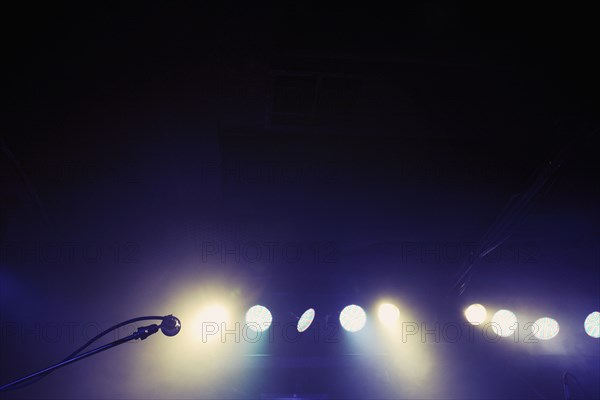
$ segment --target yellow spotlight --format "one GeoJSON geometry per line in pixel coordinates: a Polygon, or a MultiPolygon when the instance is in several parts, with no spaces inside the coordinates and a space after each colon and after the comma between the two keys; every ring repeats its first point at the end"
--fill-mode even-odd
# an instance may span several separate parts
{"type": "Polygon", "coordinates": [[[226,329],[225,325],[230,322],[229,313],[227,309],[221,305],[217,304],[213,304],[206,307],[201,310],[197,318],[199,333],[205,343],[209,340],[217,340],[214,338],[220,338],[222,330],[226,329]]]}
{"type": "Polygon", "coordinates": [[[468,322],[474,325],[479,325],[486,321],[487,317],[487,311],[483,305],[479,304],[471,304],[464,312],[465,316],[468,322]]]}
{"type": "Polygon", "coordinates": [[[220,305],[216,304],[207,307],[203,309],[200,315],[201,322],[213,322],[219,324],[228,321],[229,317],[227,309],[220,305]]]}
{"type": "Polygon", "coordinates": [[[400,317],[400,313],[398,308],[394,305],[389,303],[384,303],[379,306],[378,313],[378,317],[381,323],[387,326],[394,326],[398,321],[400,317]]]}

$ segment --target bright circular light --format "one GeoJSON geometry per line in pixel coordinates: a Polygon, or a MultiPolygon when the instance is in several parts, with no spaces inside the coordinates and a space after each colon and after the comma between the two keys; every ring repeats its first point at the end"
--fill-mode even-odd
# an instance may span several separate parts
{"type": "Polygon", "coordinates": [[[255,305],[248,310],[245,318],[248,328],[256,332],[260,332],[265,331],[269,328],[272,322],[272,315],[270,311],[265,307],[260,305],[255,305]]]}
{"type": "Polygon", "coordinates": [[[303,332],[309,328],[313,321],[315,317],[315,310],[312,308],[310,308],[304,312],[298,321],[297,326],[298,333],[299,332],[303,332]]]}
{"type": "Polygon", "coordinates": [[[483,323],[487,318],[487,311],[483,305],[479,304],[471,304],[464,312],[465,316],[468,322],[473,325],[479,325],[483,323]]]}
{"type": "Polygon", "coordinates": [[[379,306],[378,313],[379,320],[386,325],[391,326],[397,323],[399,319],[400,315],[399,309],[395,305],[388,303],[384,303],[379,306]]]}
{"type": "Polygon", "coordinates": [[[517,319],[516,315],[512,312],[508,310],[503,309],[496,312],[492,318],[492,330],[498,335],[502,337],[507,337],[512,335],[517,328],[517,319]]]}
{"type": "Polygon", "coordinates": [[[228,321],[228,312],[223,306],[219,305],[213,305],[207,307],[201,311],[200,315],[200,319],[202,323],[213,323],[220,324],[228,321]]]}
{"type": "Polygon", "coordinates": [[[229,314],[226,308],[217,304],[212,304],[201,309],[198,315],[197,324],[198,335],[202,338],[204,343],[219,341],[220,336],[219,332],[223,329],[226,329],[225,324],[229,323],[229,314]]]}
{"type": "Polygon", "coordinates": [[[600,312],[596,311],[589,314],[585,320],[584,325],[585,330],[587,334],[593,338],[600,338],[600,312]]]}
{"type": "Polygon", "coordinates": [[[542,340],[548,340],[553,338],[557,336],[559,332],[560,328],[558,322],[550,317],[544,317],[537,320],[534,324],[532,328],[534,336],[542,340]]]}
{"type": "Polygon", "coordinates": [[[349,305],[344,308],[340,314],[339,320],[343,328],[347,331],[352,332],[356,332],[361,330],[365,326],[367,318],[365,311],[361,307],[357,305],[349,305]]]}

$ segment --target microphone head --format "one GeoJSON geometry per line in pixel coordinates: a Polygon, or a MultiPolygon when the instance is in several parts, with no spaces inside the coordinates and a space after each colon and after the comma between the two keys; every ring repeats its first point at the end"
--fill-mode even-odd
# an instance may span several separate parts
{"type": "Polygon", "coordinates": [[[180,320],[176,317],[172,315],[165,316],[160,326],[160,328],[163,334],[170,337],[178,334],[181,329],[181,324],[180,320]]]}

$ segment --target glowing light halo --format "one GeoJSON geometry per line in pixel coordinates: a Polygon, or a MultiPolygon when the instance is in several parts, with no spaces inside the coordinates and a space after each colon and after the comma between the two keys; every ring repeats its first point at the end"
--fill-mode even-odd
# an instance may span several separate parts
{"type": "Polygon", "coordinates": [[[357,305],[352,304],[347,306],[341,311],[339,319],[342,326],[346,331],[354,333],[359,331],[364,328],[367,320],[367,315],[363,308],[357,305]]]}
{"type": "Polygon", "coordinates": [[[596,311],[589,314],[586,318],[584,322],[584,327],[585,331],[590,337],[595,338],[600,338],[600,312],[596,311]]]}
{"type": "Polygon", "coordinates": [[[400,316],[400,312],[398,308],[394,305],[390,303],[382,303],[378,309],[378,318],[384,325],[389,326],[394,326],[399,320],[400,316]]]}
{"type": "Polygon", "coordinates": [[[207,323],[215,323],[220,324],[227,321],[229,318],[229,314],[226,308],[219,304],[213,304],[206,307],[201,311],[200,316],[201,321],[207,323]]]}
{"type": "Polygon", "coordinates": [[[543,340],[549,340],[557,336],[560,330],[560,327],[557,321],[548,317],[544,317],[537,320],[532,327],[533,333],[536,338],[543,340]]]}
{"type": "Polygon", "coordinates": [[[479,325],[487,320],[487,310],[483,305],[479,304],[473,304],[465,309],[464,313],[465,317],[470,324],[475,325],[479,325]]]}
{"type": "Polygon", "coordinates": [[[511,310],[501,309],[496,312],[493,316],[491,321],[492,323],[492,330],[498,335],[502,337],[508,337],[514,334],[514,333],[517,328],[517,317],[511,310]]]}
{"type": "Polygon", "coordinates": [[[297,330],[301,333],[305,331],[309,328],[313,321],[315,317],[315,311],[313,308],[309,308],[302,314],[298,321],[297,326],[297,330]]]}
{"type": "Polygon", "coordinates": [[[262,332],[268,330],[272,322],[272,315],[268,308],[261,305],[253,305],[247,312],[245,318],[246,323],[249,329],[255,332],[262,332]]]}

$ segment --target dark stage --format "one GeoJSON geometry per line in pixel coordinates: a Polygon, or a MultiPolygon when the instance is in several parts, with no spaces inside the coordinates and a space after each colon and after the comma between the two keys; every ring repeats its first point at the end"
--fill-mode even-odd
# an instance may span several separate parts
{"type": "Polygon", "coordinates": [[[3,6],[4,101],[0,142],[0,399],[600,399],[600,243],[598,34],[594,10],[576,4],[474,4],[440,1],[335,5],[318,2],[257,3],[153,2],[17,3],[3,6]]]}

